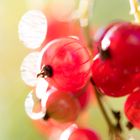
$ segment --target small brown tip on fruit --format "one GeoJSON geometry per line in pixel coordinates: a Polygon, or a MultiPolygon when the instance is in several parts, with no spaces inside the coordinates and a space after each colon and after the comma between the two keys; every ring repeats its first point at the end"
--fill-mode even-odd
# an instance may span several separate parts
{"type": "Polygon", "coordinates": [[[105,50],[100,49],[100,54],[102,59],[105,60],[111,57],[109,49],[105,50]]]}
{"type": "Polygon", "coordinates": [[[53,75],[53,70],[51,66],[50,65],[47,65],[43,66],[41,71],[38,75],[37,73],[37,78],[42,77],[43,78],[48,77],[52,77],[53,75]]]}
{"type": "Polygon", "coordinates": [[[50,117],[48,113],[46,112],[45,116],[43,118],[46,122],[50,117]]]}

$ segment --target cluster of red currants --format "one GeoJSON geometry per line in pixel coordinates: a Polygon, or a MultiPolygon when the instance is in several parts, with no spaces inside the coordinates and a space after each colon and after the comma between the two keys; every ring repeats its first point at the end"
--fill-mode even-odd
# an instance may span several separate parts
{"type": "MultiPolygon", "coordinates": [[[[26,84],[34,87],[33,92],[29,93],[25,101],[25,109],[27,113],[34,121],[35,126],[44,133],[52,137],[53,134],[57,135],[57,131],[62,131],[56,139],[61,140],[76,140],[80,138],[83,140],[98,140],[100,139],[97,133],[93,130],[87,128],[79,127],[74,123],[77,118],[81,112],[85,109],[88,104],[89,100],[91,96],[90,95],[93,90],[90,82],[89,81],[91,74],[92,55],[86,46],[85,47],[86,41],[84,42],[81,27],[77,23],[73,22],[72,23],[66,22],[59,22],[52,18],[48,20],[48,29],[47,34],[41,44],[41,48],[37,49],[37,51],[32,53],[24,59],[21,69],[22,77],[26,84]],[[38,100],[36,106],[33,99],[33,95],[38,100]],[[34,60],[33,57],[37,57],[34,60]]],[[[34,15],[34,11],[31,12],[27,12],[23,18],[20,23],[19,29],[22,34],[20,39],[29,47],[31,43],[30,44],[29,38],[27,41],[22,28],[29,25],[25,21],[26,17],[30,17],[28,14],[34,15]]]]}
{"type": "Polygon", "coordinates": [[[114,97],[121,97],[127,95],[129,95],[128,99],[127,99],[124,107],[125,113],[127,117],[132,124],[133,125],[138,128],[140,128],[140,111],[139,107],[140,103],[139,104],[140,98],[140,26],[136,24],[132,23],[124,22],[117,22],[110,24],[103,32],[103,33],[98,39],[95,44],[96,50],[94,60],[92,67],[92,74],[95,84],[103,94],[114,97]]]}
{"type": "MultiPolygon", "coordinates": [[[[36,76],[39,78],[45,78],[45,79],[49,84],[49,88],[53,87],[52,86],[56,88],[56,90],[49,95],[47,100],[46,103],[46,110],[44,118],[46,121],[50,118],[52,118],[58,121],[63,122],[71,122],[75,121],[78,116],[80,112],[85,106],[87,102],[87,100],[89,96],[89,92],[87,91],[88,83],[90,77],[91,61],[90,55],[88,49],[82,45],[79,39],[77,39],[70,37],[67,37],[63,38],[55,39],[48,43],[41,51],[41,61],[40,68],[41,72],[36,76]]],[[[90,130],[77,128],[69,139],[70,140],[75,140],[83,135],[85,135],[86,139],[90,139],[88,140],[94,139],[98,140],[100,138],[90,130]]],[[[46,94],[48,94],[47,92],[46,90],[46,94]]]]}
{"type": "MultiPolygon", "coordinates": [[[[94,52],[90,52],[86,44],[83,36],[81,32],[80,26],[78,26],[74,23],[52,22],[52,19],[51,22],[48,22],[48,33],[41,45],[42,49],[38,50],[39,54],[39,72],[34,74],[36,79],[44,79],[47,85],[44,90],[41,84],[40,91],[37,89],[39,81],[34,87],[34,91],[40,101],[41,107],[41,117],[36,118],[41,118],[45,121],[54,120],[63,123],[69,122],[71,125],[76,120],[80,112],[87,104],[89,96],[89,89],[90,80],[92,80],[92,84],[97,88],[99,92],[105,95],[113,97],[121,97],[126,95],[130,95],[129,96],[125,104],[125,113],[130,122],[136,127],[140,129],[140,59],[140,26],[132,23],[124,22],[117,22],[113,23],[106,28],[104,30],[102,34],[96,38],[94,45],[94,52]],[[76,30],[70,30],[70,27],[74,28],[76,30]]],[[[75,127],[69,136],[67,140],[76,140],[80,138],[82,140],[98,140],[100,139],[97,134],[93,131],[88,129],[75,127]]],[[[26,111],[30,114],[31,111],[26,111]]],[[[28,107],[27,102],[26,103],[26,107],[28,107]]],[[[24,41],[26,40],[20,39],[24,41]]]]}

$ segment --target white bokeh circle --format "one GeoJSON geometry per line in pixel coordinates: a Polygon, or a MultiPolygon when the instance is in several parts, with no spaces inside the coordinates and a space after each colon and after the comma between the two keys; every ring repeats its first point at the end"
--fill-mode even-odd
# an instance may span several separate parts
{"type": "Polygon", "coordinates": [[[21,19],[19,23],[18,29],[19,37],[19,38],[24,44],[27,48],[34,49],[39,48],[43,42],[46,36],[47,32],[47,21],[46,17],[43,13],[42,11],[38,10],[32,10],[27,12],[26,12],[21,19]]]}
{"type": "Polygon", "coordinates": [[[21,73],[21,77],[22,79],[25,83],[26,84],[29,86],[34,87],[37,83],[37,79],[38,81],[37,75],[40,71],[40,65],[39,61],[40,53],[38,52],[31,52],[33,53],[29,53],[24,59],[21,65],[20,69],[21,73]]]}

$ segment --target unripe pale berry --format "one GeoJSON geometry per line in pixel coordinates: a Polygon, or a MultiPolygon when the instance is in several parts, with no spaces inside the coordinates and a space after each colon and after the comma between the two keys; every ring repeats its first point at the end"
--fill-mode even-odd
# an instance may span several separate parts
{"type": "Polygon", "coordinates": [[[47,117],[49,117],[61,122],[70,122],[76,120],[77,116],[78,117],[80,110],[80,105],[77,99],[78,98],[76,98],[71,94],[65,93],[60,91],[56,91],[54,92],[49,96],[47,101],[46,104],[47,113],[47,117]]]}

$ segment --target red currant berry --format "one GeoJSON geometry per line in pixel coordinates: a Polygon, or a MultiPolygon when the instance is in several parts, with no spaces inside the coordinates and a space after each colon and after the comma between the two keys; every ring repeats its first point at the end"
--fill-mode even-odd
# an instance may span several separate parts
{"type": "Polygon", "coordinates": [[[108,51],[110,55],[110,59],[115,66],[121,68],[126,72],[139,72],[140,68],[140,63],[139,61],[140,57],[139,53],[140,55],[140,26],[135,24],[124,22],[115,25],[107,31],[103,38],[101,42],[101,50],[104,51],[108,51]]]}
{"type": "Polygon", "coordinates": [[[68,94],[63,92],[57,91],[56,91],[52,93],[48,98],[46,105],[47,112],[45,117],[43,118],[45,119],[47,118],[48,120],[49,117],[61,122],[68,122],[73,121],[78,117],[80,109],[80,105],[77,99],[78,98],[75,98],[72,94],[68,94]]]}
{"type": "Polygon", "coordinates": [[[80,137],[80,140],[100,140],[99,136],[95,133],[97,132],[93,132],[95,131],[89,129],[77,128],[77,129],[73,131],[68,140],[79,140],[80,137]]]}
{"type": "Polygon", "coordinates": [[[90,74],[90,69],[91,65],[90,56],[88,51],[87,48],[83,47],[80,42],[79,40],[69,37],[65,38],[62,38],[54,40],[47,45],[42,51],[42,55],[41,66],[42,72],[37,76],[41,75],[44,77],[46,76],[49,83],[53,85],[55,87],[61,90],[66,91],[77,91],[84,87],[86,84],[89,78],[90,74]]]}
{"type": "Polygon", "coordinates": [[[131,91],[132,93],[132,85],[130,83],[131,77],[128,76],[123,74],[121,69],[119,69],[113,66],[112,65],[111,61],[109,59],[105,60],[105,61],[100,58],[99,54],[97,54],[92,66],[92,77],[95,84],[101,91],[103,93],[106,95],[116,97],[120,97],[130,93],[131,91]]]}
{"type": "MultiPolygon", "coordinates": [[[[51,118],[50,117],[47,121],[43,119],[35,120],[33,120],[33,123],[37,130],[42,134],[46,136],[48,136],[52,135],[52,132],[53,134],[55,130],[55,132],[58,131],[62,131],[64,130],[71,125],[71,122],[67,123],[60,123],[51,118]]],[[[36,112],[40,111],[42,107],[40,102],[38,102],[34,107],[34,112],[36,112]]]]}
{"type": "Polygon", "coordinates": [[[137,92],[133,93],[127,98],[127,99],[125,103],[124,109],[125,113],[126,116],[131,123],[136,127],[140,129],[140,91],[137,92]]]}

